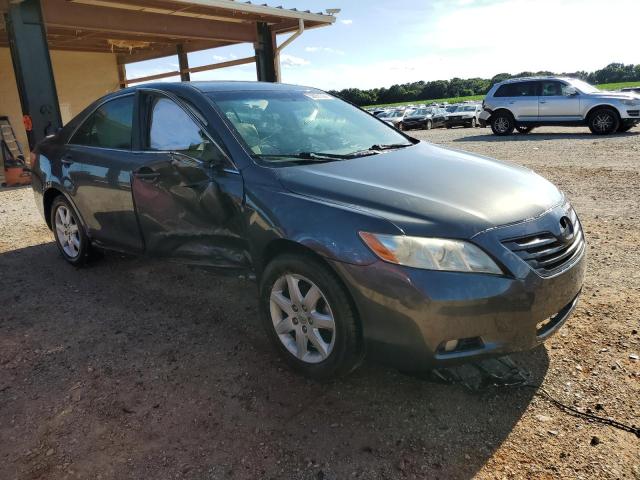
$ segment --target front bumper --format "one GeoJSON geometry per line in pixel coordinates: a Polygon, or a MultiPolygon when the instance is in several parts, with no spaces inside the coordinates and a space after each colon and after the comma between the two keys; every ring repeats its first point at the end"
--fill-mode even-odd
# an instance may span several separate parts
{"type": "Polygon", "coordinates": [[[471,125],[474,117],[448,117],[445,122],[446,127],[447,126],[462,126],[471,125]]]}
{"type": "Polygon", "coordinates": [[[488,110],[483,110],[480,114],[478,120],[480,126],[484,128],[488,125],[490,117],[491,117],[491,112],[487,111],[488,110]]]}
{"type": "MultiPolygon", "coordinates": [[[[502,234],[511,235],[518,229],[518,224],[501,229],[495,229],[476,236],[473,240],[494,256],[510,273],[502,276],[422,270],[395,265],[380,261],[367,266],[333,263],[348,286],[359,310],[368,355],[386,364],[405,370],[421,370],[443,365],[459,363],[476,358],[501,355],[530,349],[543,342],[559,329],[575,308],[582,287],[586,266],[585,251],[561,272],[551,277],[542,277],[497,240],[502,234]],[[448,344],[457,339],[457,347],[448,350],[448,344]]],[[[526,229],[536,229],[529,224],[526,229]]]]}

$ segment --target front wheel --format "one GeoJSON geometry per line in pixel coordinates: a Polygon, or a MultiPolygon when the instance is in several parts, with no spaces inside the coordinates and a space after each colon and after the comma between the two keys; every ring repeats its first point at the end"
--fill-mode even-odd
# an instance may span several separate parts
{"type": "Polygon", "coordinates": [[[513,117],[509,113],[503,112],[499,112],[492,116],[491,122],[491,126],[492,130],[495,135],[503,136],[512,134],[515,127],[515,123],[513,117]]]}
{"type": "Polygon", "coordinates": [[[432,128],[432,122],[431,120],[427,120],[425,123],[425,127],[423,127],[427,130],[431,130],[432,128]]]}
{"type": "Polygon", "coordinates": [[[51,224],[58,249],[65,260],[73,265],[78,266],[84,264],[87,260],[90,248],[89,240],[82,226],[76,213],[68,201],[63,196],[59,196],[54,199],[51,210],[51,224]]]}
{"type": "Polygon", "coordinates": [[[598,108],[589,115],[588,124],[589,128],[593,134],[601,135],[605,135],[613,133],[617,131],[620,125],[620,121],[616,111],[609,108],[598,108]]]}
{"type": "Polygon", "coordinates": [[[347,291],[338,277],[326,265],[312,257],[287,254],[278,257],[268,264],[262,277],[260,288],[260,307],[263,325],[274,346],[289,365],[300,373],[313,378],[329,378],[348,374],[361,363],[363,356],[357,315],[347,291]]]}

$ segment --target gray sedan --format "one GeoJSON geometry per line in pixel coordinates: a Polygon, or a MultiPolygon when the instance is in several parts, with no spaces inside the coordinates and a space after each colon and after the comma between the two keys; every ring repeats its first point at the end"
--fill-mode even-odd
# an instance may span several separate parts
{"type": "MultiPolygon", "coordinates": [[[[324,378],[349,373],[368,355],[408,371],[534,348],[557,330],[575,309],[585,272],[585,242],[579,218],[562,191],[530,170],[415,140],[365,112],[320,90],[289,85],[242,82],[206,82],[175,84],[152,84],[122,90],[97,100],[59,132],[39,145],[33,154],[33,187],[37,205],[54,234],[62,258],[76,267],[88,262],[94,249],[108,249],[236,271],[254,271],[259,282],[261,322],[275,349],[293,368],[311,377],[324,378]]],[[[254,321],[238,316],[237,322],[254,321]]]]}

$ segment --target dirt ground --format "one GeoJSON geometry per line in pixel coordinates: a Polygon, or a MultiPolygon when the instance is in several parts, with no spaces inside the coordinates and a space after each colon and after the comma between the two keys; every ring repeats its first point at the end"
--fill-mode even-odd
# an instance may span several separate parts
{"type": "MultiPolygon", "coordinates": [[[[611,478],[640,479],[640,440],[631,434],[563,414],[529,388],[502,388],[473,393],[457,385],[435,384],[369,363],[346,379],[325,383],[310,382],[288,371],[269,346],[257,321],[256,288],[253,282],[177,265],[110,254],[79,271],[62,261],[28,189],[0,191],[0,479],[240,479],[501,478],[611,478]]],[[[525,165],[555,182],[567,193],[582,218],[588,242],[589,270],[581,301],[571,320],[544,346],[513,359],[563,402],[629,423],[640,423],[640,336],[640,130],[605,138],[590,135],[586,129],[539,129],[530,134],[498,139],[486,129],[462,129],[415,132],[417,137],[455,148],[476,152],[525,165]]]]}

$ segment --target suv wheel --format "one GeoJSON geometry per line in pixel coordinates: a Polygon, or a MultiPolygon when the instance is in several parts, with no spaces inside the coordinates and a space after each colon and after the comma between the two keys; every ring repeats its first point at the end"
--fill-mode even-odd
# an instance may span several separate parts
{"type": "Polygon", "coordinates": [[[515,127],[515,123],[513,118],[511,114],[506,112],[499,112],[492,116],[491,123],[491,128],[494,134],[502,136],[512,134],[515,127]]]}
{"type": "Polygon", "coordinates": [[[90,247],[88,238],[74,210],[66,199],[62,196],[59,196],[54,199],[51,211],[51,223],[56,243],[60,252],[65,260],[75,266],[79,266],[85,263],[88,257],[90,247]]]}
{"type": "Polygon", "coordinates": [[[361,363],[363,356],[356,313],[345,288],[333,272],[321,262],[308,256],[287,254],[276,258],[266,267],[260,285],[260,307],[263,325],[274,346],[287,363],[294,369],[309,377],[326,378],[348,374],[361,363]]]}
{"type": "Polygon", "coordinates": [[[602,135],[610,134],[615,132],[619,129],[620,121],[617,112],[609,108],[600,108],[595,110],[589,115],[588,126],[592,133],[602,135]]]}

